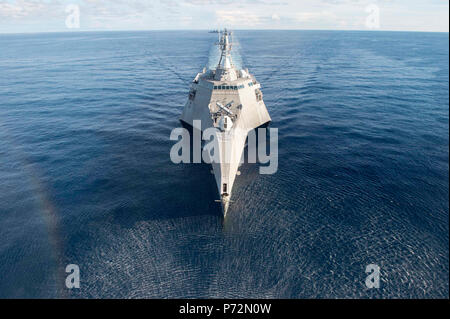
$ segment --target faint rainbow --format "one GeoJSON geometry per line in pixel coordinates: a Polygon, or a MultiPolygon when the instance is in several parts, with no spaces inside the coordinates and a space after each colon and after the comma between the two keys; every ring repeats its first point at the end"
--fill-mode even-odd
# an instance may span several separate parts
{"type": "Polygon", "coordinates": [[[40,175],[29,160],[27,154],[16,147],[18,145],[7,131],[6,127],[0,123],[0,135],[3,141],[8,143],[15,159],[19,160],[22,169],[31,186],[31,190],[36,190],[37,202],[41,216],[45,223],[48,235],[48,239],[56,266],[56,293],[59,298],[67,298],[68,296],[65,286],[65,273],[63,241],[60,234],[60,219],[56,208],[51,201],[45,186],[40,175]]]}

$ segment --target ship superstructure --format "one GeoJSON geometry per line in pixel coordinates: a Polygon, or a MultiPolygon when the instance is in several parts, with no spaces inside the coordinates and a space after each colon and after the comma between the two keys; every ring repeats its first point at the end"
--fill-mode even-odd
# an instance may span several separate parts
{"type": "Polygon", "coordinates": [[[219,152],[216,157],[216,161],[211,162],[217,185],[224,217],[228,210],[233,186],[238,170],[248,132],[271,121],[269,114],[263,100],[260,83],[256,81],[255,77],[249,73],[248,69],[238,69],[234,66],[231,55],[232,45],[231,32],[226,29],[220,33],[220,39],[217,44],[221,53],[218,65],[215,70],[206,70],[206,68],[196,76],[191,85],[188,101],[185,106],[180,120],[196,129],[203,131],[214,126],[219,152]]]}

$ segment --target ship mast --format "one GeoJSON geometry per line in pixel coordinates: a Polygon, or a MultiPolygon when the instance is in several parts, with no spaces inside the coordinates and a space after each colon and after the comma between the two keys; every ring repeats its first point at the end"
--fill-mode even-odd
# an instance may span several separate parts
{"type": "Polygon", "coordinates": [[[230,69],[232,66],[231,51],[232,47],[232,43],[230,40],[231,32],[226,29],[225,29],[221,32],[221,36],[219,41],[217,44],[221,50],[221,54],[219,62],[217,68],[226,69],[230,69]]]}
{"type": "Polygon", "coordinates": [[[221,51],[221,55],[217,67],[215,71],[214,78],[217,81],[235,81],[238,77],[237,71],[236,71],[232,62],[231,53],[232,45],[232,41],[230,40],[232,33],[225,28],[221,33],[220,41],[216,43],[219,47],[221,51]]]}

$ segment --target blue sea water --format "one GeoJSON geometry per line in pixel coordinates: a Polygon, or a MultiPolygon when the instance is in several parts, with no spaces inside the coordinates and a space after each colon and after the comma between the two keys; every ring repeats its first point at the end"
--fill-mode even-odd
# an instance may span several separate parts
{"type": "Polygon", "coordinates": [[[249,69],[262,84],[264,99],[279,134],[279,169],[275,175],[260,175],[256,164],[244,164],[233,188],[233,201],[225,221],[221,214],[214,178],[207,164],[177,165],[170,162],[170,131],[176,127],[194,75],[211,62],[216,35],[205,32],[122,32],[0,35],[0,297],[65,298],[217,298],[443,298],[449,295],[449,70],[448,33],[300,31],[235,31],[239,44],[235,60],[249,69]],[[81,274],[81,289],[68,290],[64,285],[66,264],[78,264],[81,274]],[[366,265],[375,263],[381,267],[380,289],[366,288],[366,265]]]}

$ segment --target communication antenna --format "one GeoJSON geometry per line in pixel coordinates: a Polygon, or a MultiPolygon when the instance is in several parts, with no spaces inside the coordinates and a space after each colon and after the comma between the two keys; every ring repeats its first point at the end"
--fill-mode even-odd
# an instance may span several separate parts
{"type": "Polygon", "coordinates": [[[218,68],[228,69],[232,67],[232,59],[231,57],[232,43],[230,40],[232,33],[233,32],[229,31],[225,28],[224,30],[219,33],[219,42],[216,44],[218,45],[220,50],[221,50],[221,54],[220,59],[218,64],[218,68]]]}

